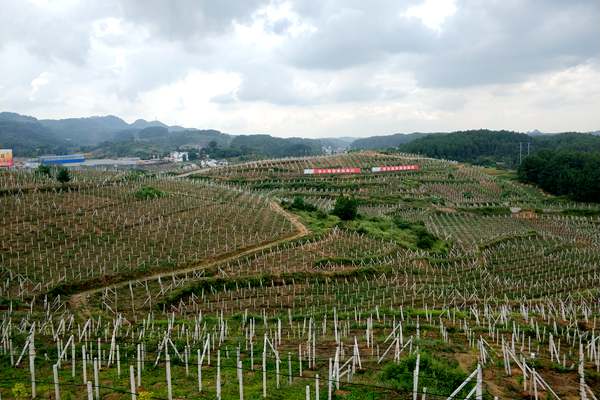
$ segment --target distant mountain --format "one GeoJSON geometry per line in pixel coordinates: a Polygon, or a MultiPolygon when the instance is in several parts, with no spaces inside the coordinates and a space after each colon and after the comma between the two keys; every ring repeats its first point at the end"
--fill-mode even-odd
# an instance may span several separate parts
{"type": "Polygon", "coordinates": [[[8,112],[0,112],[0,121],[20,122],[29,123],[35,123],[39,121],[35,118],[28,116],[21,115],[16,113],[8,112]]]}
{"type": "Polygon", "coordinates": [[[526,133],[528,136],[532,136],[532,137],[545,135],[546,134],[536,129],[532,130],[534,131],[530,131],[526,133]]]}
{"type": "Polygon", "coordinates": [[[160,127],[167,128],[169,127],[165,124],[159,121],[153,120],[155,121],[147,121],[143,119],[139,119],[131,124],[130,123],[130,128],[138,129],[142,129],[150,127],[160,127]]]}
{"type": "Polygon", "coordinates": [[[329,147],[335,150],[347,150],[356,139],[351,137],[341,137],[339,138],[327,138],[319,139],[323,147],[329,147]]]}
{"type": "Polygon", "coordinates": [[[92,152],[98,157],[117,157],[134,156],[142,158],[149,158],[153,156],[164,154],[176,150],[197,150],[208,147],[212,141],[218,146],[227,147],[231,141],[231,136],[215,130],[205,130],[187,129],[171,131],[167,128],[160,126],[150,126],[143,129],[130,129],[117,133],[115,139],[104,142],[88,150],[92,152]]]}
{"type": "Polygon", "coordinates": [[[68,151],[69,146],[67,142],[57,137],[53,131],[42,125],[39,121],[34,118],[12,113],[0,113],[0,148],[8,148],[13,149],[15,156],[32,156],[53,153],[63,153],[68,151]]]}
{"type": "Polygon", "coordinates": [[[357,139],[352,142],[350,147],[355,150],[366,149],[381,149],[397,147],[398,146],[429,135],[429,133],[412,133],[408,134],[398,133],[397,134],[381,136],[374,136],[365,138],[357,139]]]}
{"type": "Polygon", "coordinates": [[[291,138],[279,138],[268,135],[260,134],[255,135],[244,135],[234,136],[229,147],[239,149],[244,153],[254,154],[259,156],[274,157],[299,156],[317,155],[322,153],[322,146],[320,141],[315,139],[291,138]]]}
{"type": "Polygon", "coordinates": [[[95,116],[86,118],[72,118],[56,120],[47,119],[43,120],[39,120],[40,124],[51,130],[58,138],[82,145],[93,145],[112,137],[115,132],[126,129],[131,126],[120,118],[113,116],[95,116]]]}

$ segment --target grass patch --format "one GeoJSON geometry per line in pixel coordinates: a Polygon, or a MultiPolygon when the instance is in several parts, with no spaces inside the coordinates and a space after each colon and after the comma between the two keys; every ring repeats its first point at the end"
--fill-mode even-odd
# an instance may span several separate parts
{"type": "Polygon", "coordinates": [[[154,199],[166,196],[166,192],[160,190],[150,186],[145,186],[138,189],[135,193],[135,197],[141,200],[154,199]]]}
{"type": "MultiPolygon", "coordinates": [[[[454,390],[466,379],[467,375],[458,365],[457,361],[451,361],[439,356],[434,357],[427,353],[421,352],[420,356],[419,379],[419,388],[426,387],[431,395],[450,393],[454,390]]],[[[409,392],[413,390],[413,374],[416,364],[416,355],[410,355],[409,357],[401,359],[398,364],[392,363],[388,363],[383,369],[381,373],[380,378],[385,384],[399,391],[405,392],[409,392]]],[[[464,398],[474,385],[474,383],[469,383],[455,398],[464,398]]]]}

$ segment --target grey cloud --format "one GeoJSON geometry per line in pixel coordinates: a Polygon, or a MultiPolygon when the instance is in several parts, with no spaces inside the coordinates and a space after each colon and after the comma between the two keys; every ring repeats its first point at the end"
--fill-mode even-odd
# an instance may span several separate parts
{"type": "Polygon", "coordinates": [[[600,3],[596,0],[575,0],[571,1],[553,0],[504,0],[500,1],[458,0],[456,14],[446,19],[439,35],[428,29],[416,18],[404,18],[399,16],[406,8],[419,2],[400,3],[383,1],[369,2],[329,0],[317,7],[314,2],[296,2],[294,7],[297,12],[317,27],[317,31],[290,43],[283,51],[283,56],[290,64],[300,68],[340,70],[370,63],[387,63],[390,56],[411,55],[403,69],[412,71],[421,85],[432,87],[457,87],[521,81],[533,74],[572,66],[600,56],[600,3]],[[414,63],[414,56],[419,56],[419,62],[414,63]]]}
{"type": "Polygon", "coordinates": [[[216,1],[208,0],[176,0],[172,1],[156,0],[119,0],[124,16],[129,20],[149,27],[155,33],[169,40],[192,40],[205,35],[223,33],[230,29],[233,21],[247,22],[258,8],[268,3],[268,0],[220,0],[216,1]]]}
{"type": "Polygon", "coordinates": [[[110,12],[110,8],[101,3],[80,3],[68,8],[60,7],[54,9],[36,5],[26,1],[6,0],[2,2],[2,11],[0,15],[0,48],[13,43],[17,43],[39,58],[53,61],[58,60],[65,60],[73,63],[82,64],[86,62],[90,43],[91,22],[110,12]]]}
{"type": "Polygon", "coordinates": [[[463,0],[457,6],[457,13],[448,19],[434,52],[426,55],[415,71],[416,77],[422,85],[436,87],[451,87],[470,86],[494,83],[518,82],[536,73],[566,68],[600,56],[600,2],[595,0],[583,1],[517,1],[513,0],[482,2],[463,0]]]}
{"type": "Polygon", "coordinates": [[[306,35],[289,44],[284,53],[293,65],[303,68],[326,69],[343,69],[375,61],[381,61],[391,54],[404,53],[419,53],[427,51],[433,44],[435,34],[414,18],[402,17],[401,14],[407,6],[398,7],[398,3],[389,3],[387,7],[375,7],[369,2],[362,2],[355,7],[341,6],[316,21],[317,31],[306,35]]]}

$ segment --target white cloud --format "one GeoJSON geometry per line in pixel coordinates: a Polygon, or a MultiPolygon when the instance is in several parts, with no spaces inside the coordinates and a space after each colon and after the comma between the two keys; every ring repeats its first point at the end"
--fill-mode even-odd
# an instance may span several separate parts
{"type": "Polygon", "coordinates": [[[44,71],[34,79],[32,80],[30,84],[31,88],[30,95],[29,97],[30,101],[34,101],[36,97],[37,94],[41,88],[45,86],[49,83],[50,75],[49,73],[44,71]]]}
{"type": "Polygon", "coordinates": [[[422,22],[425,25],[431,29],[439,32],[442,28],[444,21],[449,17],[455,14],[456,8],[455,0],[425,0],[422,4],[410,7],[402,14],[403,16],[419,18],[422,22]]]}
{"type": "Polygon", "coordinates": [[[236,132],[264,132],[282,136],[366,135],[396,132],[488,128],[559,130],[596,130],[600,128],[600,24],[600,3],[596,0],[551,1],[511,0],[485,2],[474,0],[335,0],[311,1],[262,0],[234,1],[182,0],[177,2],[117,0],[90,3],[73,0],[41,1],[4,0],[0,21],[0,110],[14,111],[46,118],[106,114],[116,114],[129,120],[158,118],[168,123],[236,132]]]}

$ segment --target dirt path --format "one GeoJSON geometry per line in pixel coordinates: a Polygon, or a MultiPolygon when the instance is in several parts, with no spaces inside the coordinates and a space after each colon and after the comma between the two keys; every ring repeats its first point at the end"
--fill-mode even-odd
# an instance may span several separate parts
{"type": "MultiPolygon", "coordinates": [[[[256,252],[274,247],[281,243],[301,238],[309,234],[309,229],[299,220],[297,216],[285,210],[275,201],[271,201],[270,204],[271,209],[287,218],[296,229],[296,232],[292,234],[267,243],[260,244],[255,246],[231,253],[227,253],[220,256],[187,268],[170,271],[154,273],[149,275],[140,277],[135,280],[141,282],[155,280],[159,278],[169,278],[175,275],[191,272],[200,268],[207,268],[223,262],[232,261],[236,259],[256,252]]],[[[70,307],[77,308],[83,306],[87,303],[87,296],[103,291],[107,287],[124,287],[134,280],[125,280],[125,281],[119,282],[83,291],[72,295],[69,301],[70,307]]]]}
{"type": "Polygon", "coordinates": [[[201,168],[203,169],[198,169],[183,173],[175,176],[177,178],[184,178],[193,175],[198,174],[209,171],[212,168],[201,168]]]}

